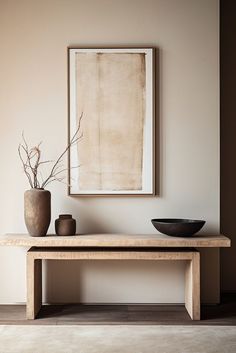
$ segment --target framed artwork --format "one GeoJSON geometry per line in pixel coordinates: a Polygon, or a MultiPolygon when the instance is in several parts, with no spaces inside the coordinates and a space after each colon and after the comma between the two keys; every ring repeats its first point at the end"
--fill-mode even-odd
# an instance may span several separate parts
{"type": "Polygon", "coordinates": [[[154,195],[154,68],[154,48],[68,48],[69,100],[69,139],[73,136],[80,121],[83,136],[78,143],[70,148],[69,155],[69,195],[154,195]]]}

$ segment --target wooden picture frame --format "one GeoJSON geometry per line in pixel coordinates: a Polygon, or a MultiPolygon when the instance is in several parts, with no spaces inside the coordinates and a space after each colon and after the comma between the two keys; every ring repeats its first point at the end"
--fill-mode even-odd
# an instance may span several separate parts
{"type": "Polygon", "coordinates": [[[155,195],[155,172],[154,143],[155,131],[154,102],[155,98],[154,91],[154,80],[155,52],[154,48],[68,48],[68,97],[69,123],[68,134],[70,139],[78,127],[79,117],[83,115],[81,122],[82,139],[75,145],[71,146],[69,153],[69,180],[68,195],[86,196],[127,195],[132,196],[155,195]]]}

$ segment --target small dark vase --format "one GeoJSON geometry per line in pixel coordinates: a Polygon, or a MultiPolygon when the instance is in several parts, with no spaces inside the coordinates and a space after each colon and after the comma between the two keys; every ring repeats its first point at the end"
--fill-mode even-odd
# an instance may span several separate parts
{"type": "Polygon", "coordinates": [[[49,190],[39,189],[34,188],[26,191],[24,195],[24,213],[25,223],[29,234],[36,237],[43,236],[47,235],[48,228],[50,224],[51,218],[51,194],[49,190]]]}
{"type": "Polygon", "coordinates": [[[64,236],[75,235],[76,231],[76,220],[72,218],[72,215],[66,214],[62,214],[64,215],[59,215],[59,218],[55,220],[55,228],[56,234],[60,236],[64,236]]]}

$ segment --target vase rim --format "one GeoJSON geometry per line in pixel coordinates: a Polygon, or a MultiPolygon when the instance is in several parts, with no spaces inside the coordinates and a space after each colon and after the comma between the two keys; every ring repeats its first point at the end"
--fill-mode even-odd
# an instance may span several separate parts
{"type": "Polygon", "coordinates": [[[25,191],[33,191],[31,190],[36,191],[50,191],[43,188],[32,188],[25,191]]]}
{"type": "Polygon", "coordinates": [[[72,215],[70,214],[60,214],[59,217],[61,219],[67,219],[72,218],[72,215]]]}

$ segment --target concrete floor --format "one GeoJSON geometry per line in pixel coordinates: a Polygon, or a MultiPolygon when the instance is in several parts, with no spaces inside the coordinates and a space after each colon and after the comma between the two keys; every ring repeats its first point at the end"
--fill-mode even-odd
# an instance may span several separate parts
{"type": "Polygon", "coordinates": [[[205,325],[236,326],[236,295],[224,295],[220,305],[212,306],[202,306],[201,313],[201,321],[192,321],[190,318],[183,305],[77,305],[73,304],[59,305],[47,305],[43,306],[36,320],[26,320],[25,315],[26,309],[25,305],[0,305],[0,324],[15,325],[73,325],[96,324],[102,325],[106,324],[127,325],[140,325],[144,324],[149,325],[205,325]]]}

